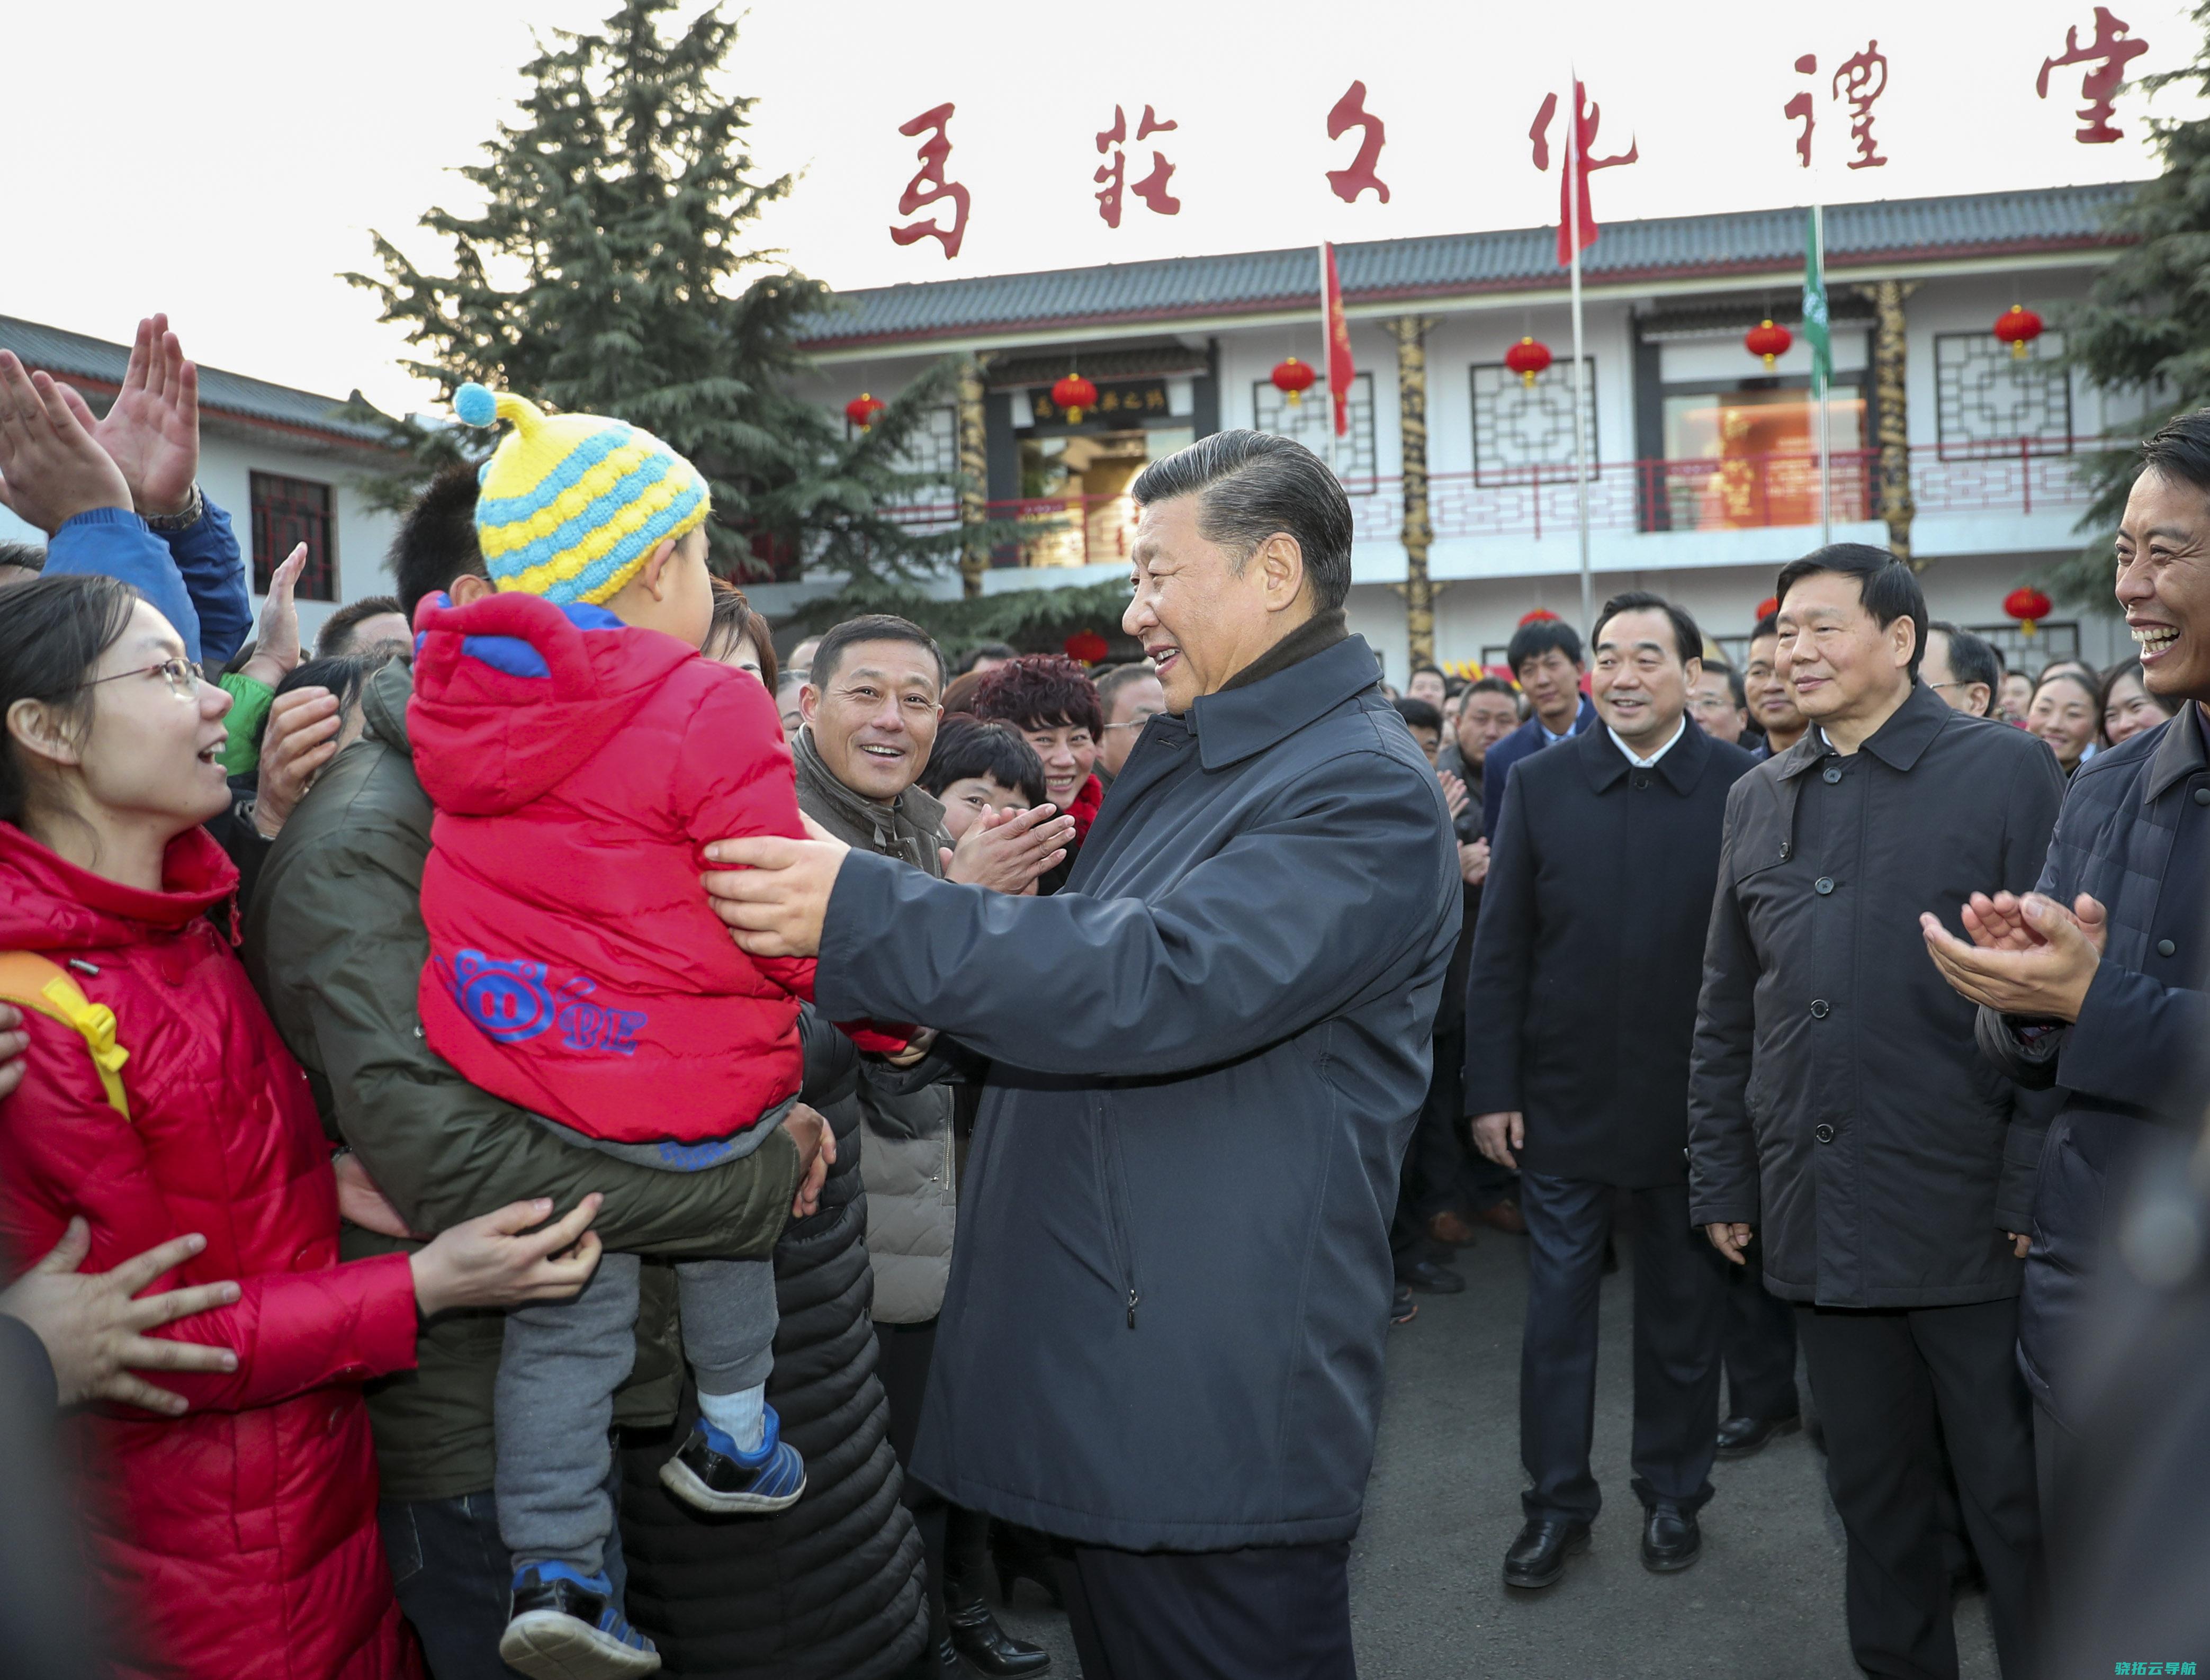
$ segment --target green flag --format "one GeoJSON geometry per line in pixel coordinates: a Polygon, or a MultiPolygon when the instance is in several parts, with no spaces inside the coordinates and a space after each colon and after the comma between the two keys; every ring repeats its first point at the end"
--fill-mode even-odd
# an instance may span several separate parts
{"type": "Polygon", "coordinates": [[[1812,356],[1811,389],[1815,400],[1823,396],[1830,386],[1832,371],[1828,309],[1824,278],[1821,217],[1815,207],[1807,213],[1807,253],[1802,305],[1802,327],[1812,356]]]}

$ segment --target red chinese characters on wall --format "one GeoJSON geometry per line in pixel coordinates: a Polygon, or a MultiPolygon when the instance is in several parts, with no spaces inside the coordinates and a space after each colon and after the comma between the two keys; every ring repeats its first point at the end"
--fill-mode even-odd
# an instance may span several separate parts
{"type": "MultiPolygon", "coordinates": [[[[1887,88],[1889,60],[1879,51],[1876,39],[1869,41],[1864,49],[1844,60],[1831,79],[1830,97],[1847,103],[1851,114],[1851,138],[1857,151],[1845,166],[1852,170],[1886,166],[1890,160],[1880,152],[1873,130],[1875,104],[1887,88]]],[[[1785,103],[1783,114],[1789,121],[1802,124],[1794,143],[1801,167],[1811,166],[1816,120],[1814,95],[1809,89],[1800,89],[1785,103]]],[[[1818,70],[1817,55],[1806,53],[1795,59],[1794,68],[1798,76],[1814,76],[1818,70]]]]}
{"type": "MultiPolygon", "coordinates": [[[[1181,208],[1180,201],[1169,194],[1168,184],[1176,167],[1155,148],[1152,154],[1152,168],[1144,179],[1124,189],[1127,126],[1124,109],[1116,104],[1112,125],[1096,136],[1096,151],[1109,160],[1096,170],[1092,178],[1103,186],[1096,195],[1102,221],[1116,230],[1120,223],[1124,190],[1133,192],[1155,215],[1176,215],[1181,208]]],[[[1152,106],[1145,105],[1134,136],[1138,142],[1155,134],[1177,130],[1178,121],[1158,119],[1152,106]]]]}
{"type": "Polygon", "coordinates": [[[2081,63],[2100,65],[2082,76],[2081,95],[2086,103],[2075,114],[2083,125],[2074,137],[2081,144],[2109,144],[2122,137],[2123,130],[2110,124],[2115,99],[2122,84],[2125,65],[2148,51],[2148,42],[2128,36],[2129,25],[2098,4],[2094,10],[2095,38],[2084,48],[2077,40],[2077,26],[2068,28],[2064,54],[2044,60],[2036,82],[2037,96],[2045,100],[2051,70],[2081,63]]]}
{"type": "MultiPolygon", "coordinates": [[[[1584,85],[1576,79],[1573,92],[1576,111],[1565,125],[1561,138],[1572,161],[1571,167],[1561,165],[1558,260],[1561,266],[1568,264],[1576,252],[1594,242],[1599,231],[1592,214],[1589,177],[1597,171],[1639,161],[1639,142],[1631,140],[1627,153],[1598,159],[1592,152],[1601,120],[1600,108],[1587,100],[1584,85]],[[1579,232],[1578,245],[1573,242],[1573,231],[1579,232]]],[[[1558,96],[1553,92],[1544,97],[1529,131],[1534,166],[1547,172],[1551,165],[1549,131],[1557,111],[1558,96]]]]}
{"type": "Polygon", "coordinates": [[[1327,137],[1337,141],[1355,127],[1362,130],[1362,142],[1349,167],[1327,172],[1327,180],[1335,195],[1346,203],[1355,203],[1362,193],[1373,190],[1383,205],[1390,202],[1390,188],[1376,174],[1377,161],[1386,140],[1383,121],[1365,110],[1366,87],[1362,80],[1354,80],[1327,115],[1327,137]]]}
{"type": "Polygon", "coordinates": [[[931,218],[890,229],[891,239],[902,247],[928,237],[939,240],[946,261],[957,257],[969,215],[970,201],[966,186],[946,181],[944,171],[952,148],[946,131],[956,106],[948,101],[924,112],[900,126],[899,134],[909,137],[929,135],[916,151],[922,166],[908,184],[899,200],[899,214],[910,216],[929,205],[949,199],[951,205],[951,220],[947,227],[931,218]]]}

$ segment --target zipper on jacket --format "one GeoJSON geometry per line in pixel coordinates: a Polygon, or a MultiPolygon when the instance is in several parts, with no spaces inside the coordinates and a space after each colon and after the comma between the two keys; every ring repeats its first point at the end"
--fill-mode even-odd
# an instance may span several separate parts
{"type": "Polygon", "coordinates": [[[1102,1095],[1093,1091],[1090,1097],[1090,1108],[1097,1141],[1096,1156],[1103,1214],[1114,1263],[1119,1267],[1126,1287],[1126,1313],[1128,1329],[1135,1330],[1140,1296],[1133,1275],[1132,1238],[1125,1213],[1125,1194],[1117,1148],[1113,1141],[1102,1095]]]}

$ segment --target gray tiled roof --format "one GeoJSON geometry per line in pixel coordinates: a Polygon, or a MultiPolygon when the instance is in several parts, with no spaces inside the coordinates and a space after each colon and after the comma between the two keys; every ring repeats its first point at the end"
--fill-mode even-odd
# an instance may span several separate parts
{"type": "MultiPolygon", "coordinates": [[[[845,308],[817,320],[807,336],[812,348],[916,341],[969,335],[1266,312],[1305,303],[1318,287],[1313,246],[1292,249],[907,284],[841,293],[845,308]]],[[[2105,217],[2132,190],[2124,183],[1833,206],[1825,215],[1828,263],[1836,270],[1879,263],[2088,248],[2112,242],[2105,217]]],[[[1594,284],[1796,270],[1804,259],[1805,209],[1796,208],[1608,223],[1584,257],[1584,275],[1594,284]]],[[[1554,227],[1337,245],[1338,268],[1349,302],[1374,303],[1567,284],[1556,261],[1554,227]]]]}
{"type": "MultiPolygon", "coordinates": [[[[346,401],[286,387],[202,366],[198,372],[202,409],[316,433],[347,444],[383,444],[384,435],[373,426],[335,417],[346,401]]],[[[14,351],[27,366],[64,377],[119,386],[127,372],[130,347],[35,323],[0,316],[0,347],[14,351]]]]}

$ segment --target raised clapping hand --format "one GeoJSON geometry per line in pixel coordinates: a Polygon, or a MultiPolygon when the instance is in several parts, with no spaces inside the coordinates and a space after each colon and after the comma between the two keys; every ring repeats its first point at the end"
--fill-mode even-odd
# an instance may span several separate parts
{"type": "Polygon", "coordinates": [[[1933,914],[1921,915],[1922,931],[1930,955],[1947,982],[1969,1000],[2008,1014],[2076,1021],[2101,959],[2108,928],[2105,907],[2086,894],[2079,895],[2070,910],[2041,894],[1974,894],[1960,913],[1971,943],[1950,934],[1933,914]]]}
{"type": "Polygon", "coordinates": [[[148,518],[181,514],[190,505],[200,455],[196,368],[184,357],[177,335],[168,329],[168,317],[159,313],[139,323],[121,391],[104,419],[96,419],[78,393],[66,385],[59,388],[81,422],[121,469],[137,512],[148,518]]]}
{"type": "Polygon", "coordinates": [[[271,704],[262,743],[254,818],[256,827],[266,837],[274,838],[298,801],[335,753],[341,725],[339,704],[329,690],[308,685],[278,697],[271,704]]]}
{"type": "Polygon", "coordinates": [[[0,348],[0,501],[22,520],[51,535],[77,515],[104,507],[130,508],[131,492],[124,474],[80,418],[83,402],[44,372],[29,373],[12,352],[0,348]]]}
{"type": "Polygon", "coordinates": [[[947,879],[976,885],[1013,896],[1035,893],[1039,879],[1063,861],[1075,830],[1072,818],[1058,815],[1056,807],[1048,803],[1028,810],[987,810],[981,813],[963,837],[957,849],[939,849],[947,879]]]}
{"type": "Polygon", "coordinates": [[[300,662],[302,657],[295,594],[296,583],[308,556],[307,546],[302,541],[273,572],[259,622],[253,653],[239,674],[273,689],[300,662]]]}

